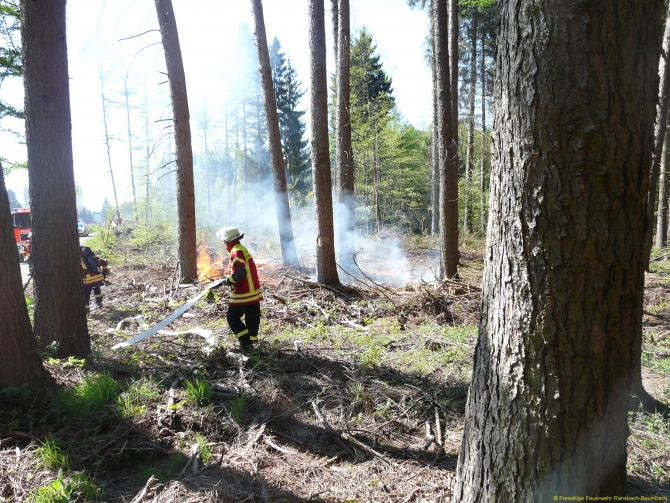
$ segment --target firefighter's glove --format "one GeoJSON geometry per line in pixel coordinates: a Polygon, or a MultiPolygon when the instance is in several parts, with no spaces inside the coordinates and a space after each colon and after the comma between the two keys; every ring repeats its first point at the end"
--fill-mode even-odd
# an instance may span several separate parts
{"type": "Polygon", "coordinates": [[[231,286],[235,284],[235,282],[233,279],[232,275],[230,275],[225,278],[225,284],[227,285],[231,285],[231,286]]]}

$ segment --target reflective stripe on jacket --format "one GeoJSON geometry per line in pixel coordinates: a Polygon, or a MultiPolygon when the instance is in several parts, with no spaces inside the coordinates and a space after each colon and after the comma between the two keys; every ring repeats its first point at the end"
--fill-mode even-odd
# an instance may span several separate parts
{"type": "Polygon", "coordinates": [[[96,285],[100,284],[104,282],[104,278],[103,274],[95,270],[91,271],[87,266],[84,261],[83,256],[81,262],[83,282],[84,286],[89,286],[96,285]]]}
{"type": "Polygon", "coordinates": [[[253,259],[246,248],[241,243],[236,243],[230,251],[230,271],[233,272],[236,264],[240,263],[246,269],[246,276],[234,284],[232,293],[229,302],[232,305],[250,305],[260,302],[263,298],[256,267],[253,259]]]}

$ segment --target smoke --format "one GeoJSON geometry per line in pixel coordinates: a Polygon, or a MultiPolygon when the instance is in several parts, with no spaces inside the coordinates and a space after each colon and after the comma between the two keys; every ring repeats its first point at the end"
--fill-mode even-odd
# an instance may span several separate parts
{"type": "MultiPolygon", "coordinates": [[[[356,284],[362,281],[369,284],[369,280],[389,286],[401,286],[412,280],[434,281],[433,269],[422,264],[415,264],[417,259],[410,261],[399,236],[390,230],[367,235],[358,228],[349,240],[342,241],[342,231],[349,208],[334,198],[334,234],[339,278],[344,283],[356,284]]],[[[204,221],[209,221],[211,228],[219,230],[218,237],[224,227],[235,227],[245,234],[244,243],[258,259],[281,263],[281,253],[273,181],[270,173],[266,172],[263,176],[256,180],[238,181],[237,188],[231,186],[230,197],[226,186],[212,198],[212,219],[200,218],[208,210],[202,207],[203,195],[197,191],[199,225],[204,221]]],[[[312,204],[302,207],[291,203],[291,221],[295,244],[300,260],[300,264],[311,277],[315,277],[316,243],[314,209],[312,204]]]]}

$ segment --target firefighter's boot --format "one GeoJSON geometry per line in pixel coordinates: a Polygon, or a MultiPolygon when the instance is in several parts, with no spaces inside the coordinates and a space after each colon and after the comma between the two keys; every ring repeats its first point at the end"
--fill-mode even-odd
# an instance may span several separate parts
{"type": "Polygon", "coordinates": [[[103,306],[102,294],[98,295],[95,295],[95,301],[98,308],[102,308],[103,306]]]}

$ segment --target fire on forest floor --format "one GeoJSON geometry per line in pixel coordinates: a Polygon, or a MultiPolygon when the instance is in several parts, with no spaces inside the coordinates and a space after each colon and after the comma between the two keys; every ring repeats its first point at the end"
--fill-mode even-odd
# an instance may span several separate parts
{"type": "MultiPolygon", "coordinates": [[[[206,353],[206,342],[201,337],[158,335],[121,350],[110,351],[112,345],[139,332],[139,328],[108,332],[120,319],[141,315],[147,324],[157,323],[200,291],[200,286],[176,285],[172,267],[154,265],[138,270],[117,268],[105,290],[105,309],[94,310],[89,323],[95,354],[90,360],[49,361],[48,368],[60,384],[69,389],[94,375],[110,375],[119,385],[105,405],[90,415],[69,418],[58,413],[50,397],[17,393],[4,396],[0,420],[0,497],[12,502],[27,499],[58,476],[58,464],[45,467],[45,447],[50,439],[68,459],[60,464],[70,486],[76,473],[85,473],[98,491],[97,501],[343,502],[350,501],[449,502],[463,427],[463,417],[480,305],[481,255],[463,253],[460,279],[432,285],[418,280],[392,289],[362,277],[347,286],[325,287],[311,281],[311,271],[281,267],[276,259],[257,258],[265,295],[260,347],[247,356],[239,354],[225,320],[227,286],[211,293],[169,327],[172,332],[197,327],[211,330],[220,338],[216,351],[206,353]]],[[[656,494],[669,487],[668,470],[658,470],[670,461],[669,441],[664,447],[657,437],[670,439],[670,431],[654,417],[640,414],[631,419],[631,494],[656,494]]],[[[658,369],[648,365],[644,377],[659,378],[658,369]]]]}

